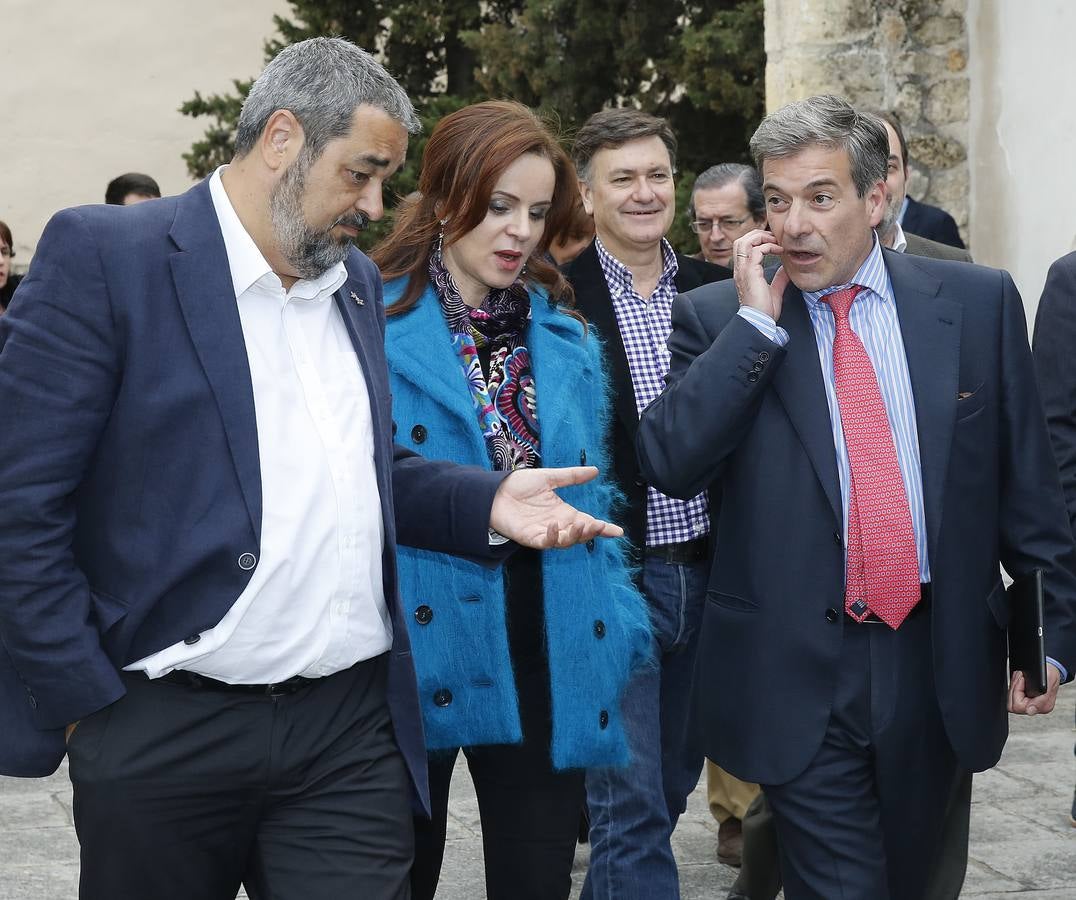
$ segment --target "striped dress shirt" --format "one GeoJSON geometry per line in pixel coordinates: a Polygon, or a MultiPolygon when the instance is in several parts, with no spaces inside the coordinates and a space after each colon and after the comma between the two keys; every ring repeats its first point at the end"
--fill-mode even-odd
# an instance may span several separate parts
{"type": "MultiPolygon", "coordinates": [[[[886,411],[909,506],[915,537],[921,583],[930,582],[930,577],[920,457],[914,398],[892,286],[876,236],[871,252],[849,283],[803,294],[813,328],[824,382],[836,455],[844,515],[844,537],[847,546],[847,515],[850,487],[850,466],[841,422],[833,369],[833,347],[835,324],[831,309],[819,298],[857,284],[865,288],[852,304],[849,316],[850,326],[862,342],[873,365],[886,411]]],[[[742,306],[739,313],[775,343],[784,346],[788,341],[788,333],[765,314],[742,306]]]]}

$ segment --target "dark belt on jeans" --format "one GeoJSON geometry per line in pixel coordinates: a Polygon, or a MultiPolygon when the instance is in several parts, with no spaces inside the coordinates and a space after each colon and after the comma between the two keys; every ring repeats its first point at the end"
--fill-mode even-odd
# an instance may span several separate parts
{"type": "MultiPolygon", "coordinates": [[[[914,618],[924,613],[930,607],[932,598],[931,583],[922,583],[920,600],[910,611],[904,621],[914,618]]],[[[855,619],[845,611],[845,618],[848,623],[857,624],[867,624],[871,625],[880,624],[886,624],[882,620],[872,613],[861,621],[855,619]]]]}
{"type": "Polygon", "coordinates": [[[670,564],[684,564],[702,561],[708,558],[709,552],[709,537],[702,537],[688,541],[675,543],[646,546],[645,556],[659,558],[670,564]]]}
{"type": "Polygon", "coordinates": [[[322,678],[309,678],[301,676],[295,676],[277,683],[263,684],[233,684],[221,681],[186,670],[174,670],[155,679],[151,679],[145,671],[131,671],[124,674],[155,683],[166,683],[182,685],[195,690],[202,690],[270,696],[281,696],[293,693],[323,680],[322,678]]]}

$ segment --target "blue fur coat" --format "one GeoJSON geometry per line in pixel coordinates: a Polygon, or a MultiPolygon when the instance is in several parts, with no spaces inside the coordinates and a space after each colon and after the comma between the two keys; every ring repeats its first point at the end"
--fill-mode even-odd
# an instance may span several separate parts
{"type": "MultiPolygon", "coordinates": [[[[587,545],[542,553],[543,602],[552,697],[552,761],[557,769],[625,764],[628,751],[618,703],[630,674],[650,658],[650,627],[645,602],[630,581],[623,541],[600,539],[587,545]]],[[[522,735],[506,626],[503,572],[454,557],[400,546],[398,556],[400,591],[409,626],[428,748],[520,743],[522,735]]],[[[426,456],[490,468],[489,459],[459,359],[432,285],[409,312],[388,318],[386,340],[397,442],[426,456]]],[[[604,474],[611,470],[605,441],[611,408],[598,339],[592,329],[586,335],[580,322],[550,305],[544,294],[532,293],[532,319],[526,337],[535,377],[542,463],[549,467],[595,464],[604,474]]],[[[616,491],[604,476],[560,492],[567,502],[596,516],[610,519],[616,491]]],[[[385,285],[386,305],[400,297],[407,280],[400,278],[385,285]]]]}

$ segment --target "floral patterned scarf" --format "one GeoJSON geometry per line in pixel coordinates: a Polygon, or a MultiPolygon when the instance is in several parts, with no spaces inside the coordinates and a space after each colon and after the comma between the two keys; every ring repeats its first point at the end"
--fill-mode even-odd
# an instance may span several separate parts
{"type": "Polygon", "coordinates": [[[536,392],[529,351],[524,344],[526,327],[530,319],[530,297],[523,283],[518,280],[508,288],[491,290],[479,308],[471,308],[464,301],[438,252],[430,257],[429,271],[468,384],[473,404],[493,469],[499,471],[540,467],[539,432],[536,407],[536,392]],[[489,378],[483,372],[478,350],[487,346],[489,350],[489,378]]]}

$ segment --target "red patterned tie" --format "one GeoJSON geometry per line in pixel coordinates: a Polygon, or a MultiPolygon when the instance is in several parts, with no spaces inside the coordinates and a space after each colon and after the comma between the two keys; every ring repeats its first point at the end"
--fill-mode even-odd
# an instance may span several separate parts
{"type": "Polygon", "coordinates": [[[856,285],[849,289],[834,292],[820,299],[831,307],[836,325],[833,353],[834,379],[851,472],[848,518],[846,596],[846,612],[859,622],[872,613],[896,630],[921,597],[916,544],[908,502],[887,416],[873,365],[859,337],[852,330],[849,323],[850,306],[863,287],[856,285]]]}

